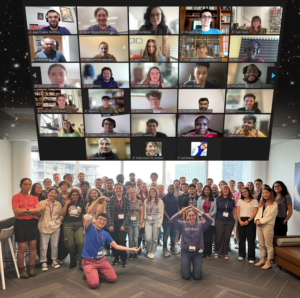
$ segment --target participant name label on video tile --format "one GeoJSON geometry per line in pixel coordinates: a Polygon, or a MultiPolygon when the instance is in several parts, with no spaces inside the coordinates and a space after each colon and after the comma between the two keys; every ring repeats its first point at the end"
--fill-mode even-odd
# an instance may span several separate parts
{"type": "Polygon", "coordinates": [[[183,134],[178,134],[178,137],[205,137],[205,134],[195,134],[191,135],[183,134]]]}
{"type": "Polygon", "coordinates": [[[113,116],[117,116],[121,114],[122,113],[101,113],[99,109],[95,109],[91,110],[84,110],[85,113],[97,114],[101,114],[101,117],[113,116]]]}
{"type": "Polygon", "coordinates": [[[222,62],[222,58],[186,58],[182,57],[181,59],[180,57],[180,61],[191,62],[222,62]]]}
{"type": "Polygon", "coordinates": [[[249,34],[249,30],[235,29],[236,30],[231,30],[231,34],[249,34]]]}
{"type": "Polygon", "coordinates": [[[224,136],[230,137],[241,138],[245,138],[245,135],[244,134],[240,134],[236,133],[238,134],[229,134],[224,136]]]}
{"type": "Polygon", "coordinates": [[[196,84],[194,85],[180,85],[180,87],[185,88],[201,88],[201,85],[196,84]]]}
{"type": "Polygon", "coordinates": [[[52,109],[47,109],[43,110],[38,110],[38,113],[45,113],[49,114],[54,113],[67,113],[67,110],[65,109],[54,109],[56,110],[52,109]]]}
{"type": "Polygon", "coordinates": [[[112,33],[108,30],[81,30],[80,29],[79,34],[87,34],[102,35],[109,35],[112,33]]]}
{"type": "Polygon", "coordinates": [[[162,160],[165,158],[161,156],[147,156],[145,157],[135,157],[132,159],[141,160],[162,160]]]}
{"type": "Polygon", "coordinates": [[[105,133],[86,133],[86,137],[110,137],[108,138],[115,137],[130,137],[130,133],[111,133],[113,134],[105,133]]]}
{"type": "Polygon", "coordinates": [[[34,62],[49,62],[49,58],[32,58],[31,61],[34,62]]]}
{"type": "Polygon", "coordinates": [[[181,109],[180,108],[179,113],[213,113],[213,109],[202,110],[196,109],[181,109]]]}
{"type": "Polygon", "coordinates": [[[153,137],[153,135],[152,134],[144,133],[133,133],[132,136],[135,137],[153,137]]]}
{"type": "Polygon", "coordinates": [[[227,88],[245,88],[245,85],[243,84],[229,84],[228,83],[227,88]]]}
{"type": "Polygon", "coordinates": [[[202,30],[184,30],[180,32],[182,33],[180,34],[202,34],[202,30]]]}
{"type": "Polygon", "coordinates": [[[40,136],[43,137],[57,137],[59,136],[55,133],[41,133],[40,136]]]}
{"type": "Polygon", "coordinates": [[[34,88],[46,88],[44,89],[49,88],[58,88],[58,84],[34,84],[34,88]]]}
{"type": "Polygon", "coordinates": [[[46,31],[34,30],[30,30],[29,28],[28,33],[29,34],[38,34],[47,35],[49,34],[53,35],[57,35],[61,34],[60,31],[61,30],[54,30],[46,31]]]}
{"type": "Polygon", "coordinates": [[[153,110],[151,109],[132,109],[132,113],[153,113],[153,110]]]}
{"type": "Polygon", "coordinates": [[[87,159],[92,160],[106,160],[106,157],[98,157],[90,156],[92,157],[87,157],[87,159]]]}
{"type": "Polygon", "coordinates": [[[152,34],[151,30],[130,30],[130,34],[152,34]]]}
{"type": "Polygon", "coordinates": [[[193,160],[196,158],[192,157],[178,157],[179,160],[193,160]]]}
{"type": "Polygon", "coordinates": [[[114,59],[112,58],[81,58],[81,61],[84,62],[114,62],[114,59]]]}
{"type": "Polygon", "coordinates": [[[240,113],[245,114],[249,113],[251,114],[255,113],[255,110],[245,110],[247,109],[240,111],[239,111],[235,109],[226,109],[226,113],[240,113]]]}
{"type": "Polygon", "coordinates": [[[131,85],[133,89],[133,87],[140,88],[157,88],[160,86],[157,84],[133,84],[131,85]]]}

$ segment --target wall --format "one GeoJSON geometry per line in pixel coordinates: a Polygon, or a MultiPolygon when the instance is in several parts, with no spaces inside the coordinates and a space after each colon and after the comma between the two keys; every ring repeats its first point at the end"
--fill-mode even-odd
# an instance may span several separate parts
{"type": "Polygon", "coordinates": [[[12,142],[7,140],[0,140],[0,153],[1,151],[0,158],[1,169],[0,174],[0,180],[3,186],[1,192],[1,209],[11,207],[12,189],[12,174],[11,169],[11,158],[12,142]]]}
{"type": "MultiPolygon", "coordinates": [[[[101,115],[91,114],[89,115],[85,115],[85,132],[88,133],[101,133],[105,130],[102,126],[102,121],[108,117],[106,117],[101,117],[101,115]]],[[[127,115],[109,116],[109,119],[110,118],[114,119],[116,122],[116,128],[114,128],[114,131],[118,133],[130,133],[130,116],[128,113],[127,115]]]]}
{"type": "MultiPolygon", "coordinates": [[[[45,15],[48,11],[52,9],[56,11],[61,15],[61,12],[59,6],[46,6],[42,7],[26,7],[26,17],[27,27],[29,30],[29,24],[37,24],[43,26],[49,26],[49,24],[45,19],[45,15]],[[38,13],[42,13],[44,14],[44,18],[43,20],[39,20],[37,19],[37,15],[38,13]]],[[[68,29],[71,33],[72,34],[77,34],[77,18],[74,10],[75,6],[66,6],[71,9],[71,11],[73,18],[74,22],[64,22],[60,21],[59,24],[60,27],[64,27],[68,29]]]]}
{"type": "Polygon", "coordinates": [[[148,36],[142,35],[140,35],[136,36],[132,35],[129,37],[130,43],[130,50],[140,50],[142,55],[144,51],[145,50],[147,42],[149,39],[153,39],[156,40],[162,52],[163,48],[163,37],[158,35],[146,35],[148,36]],[[137,39],[142,39],[142,43],[136,43],[137,41],[137,39]],[[135,42],[132,42],[133,41],[135,42]]]}
{"type": "Polygon", "coordinates": [[[114,56],[118,62],[123,62],[128,61],[128,36],[80,36],[79,38],[80,48],[80,52],[81,58],[91,58],[99,54],[99,46],[100,42],[104,41],[108,43],[109,47],[108,49],[108,53],[114,56]]]}
{"type": "Polygon", "coordinates": [[[77,62],[79,61],[78,42],[78,37],[76,36],[62,36],[62,51],[65,56],[66,60],[69,61],[73,62],[77,62]]]}
{"type": "Polygon", "coordinates": [[[200,98],[208,98],[209,102],[209,109],[212,109],[214,113],[224,113],[225,90],[226,89],[207,89],[203,90],[199,89],[195,90],[189,89],[180,89],[179,94],[178,109],[196,109],[200,108],[198,102],[200,98]]]}
{"type": "MultiPolygon", "coordinates": [[[[276,180],[283,181],[286,185],[294,202],[294,179],[295,163],[300,162],[299,150],[300,146],[300,140],[290,140],[271,146],[268,167],[267,182],[271,187],[276,180]]],[[[293,210],[293,215],[289,221],[288,230],[288,235],[300,235],[299,225],[300,227],[300,212],[293,210]]]]}

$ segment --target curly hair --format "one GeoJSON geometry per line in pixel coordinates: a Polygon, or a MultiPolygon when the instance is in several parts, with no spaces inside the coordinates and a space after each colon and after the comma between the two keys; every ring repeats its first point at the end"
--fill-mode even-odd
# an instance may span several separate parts
{"type": "Polygon", "coordinates": [[[155,8],[159,8],[161,12],[161,21],[158,27],[164,27],[166,22],[166,19],[164,14],[160,6],[149,6],[146,11],[144,15],[145,24],[145,28],[150,30],[152,29],[152,25],[150,20],[151,16],[151,11],[155,8]]]}

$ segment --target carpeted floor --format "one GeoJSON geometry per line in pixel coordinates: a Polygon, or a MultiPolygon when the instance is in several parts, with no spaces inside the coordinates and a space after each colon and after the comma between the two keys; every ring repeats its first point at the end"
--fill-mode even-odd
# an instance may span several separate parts
{"type": "MultiPolygon", "coordinates": [[[[137,261],[128,261],[128,267],[123,268],[119,265],[114,266],[118,279],[114,285],[102,279],[98,288],[94,290],[90,289],[82,278],[83,273],[78,268],[68,269],[68,261],[60,269],[55,269],[50,266],[48,272],[43,272],[37,266],[37,276],[26,280],[17,279],[13,268],[5,269],[6,288],[5,292],[0,288],[0,297],[31,298],[37,297],[48,298],[59,297],[63,298],[84,297],[112,297],[116,298],[127,297],[135,298],[139,297],[148,298],[162,297],[171,298],[175,297],[204,298],[252,298],[256,297],[279,298],[300,298],[300,278],[284,270],[280,271],[274,264],[271,270],[263,270],[245,261],[237,261],[237,250],[233,249],[230,253],[230,260],[219,259],[203,260],[203,276],[200,281],[188,280],[182,280],[180,272],[180,254],[173,254],[169,257],[162,256],[162,247],[159,247],[155,259],[148,259],[144,252],[137,261]]],[[[113,257],[107,257],[111,263],[113,257]]],[[[259,256],[259,249],[255,251],[259,256]]]]}

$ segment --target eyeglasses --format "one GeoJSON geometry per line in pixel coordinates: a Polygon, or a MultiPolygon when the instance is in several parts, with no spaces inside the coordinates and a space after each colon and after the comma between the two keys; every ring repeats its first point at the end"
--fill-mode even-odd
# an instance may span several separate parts
{"type": "Polygon", "coordinates": [[[104,125],[113,126],[113,123],[104,123],[104,125]]]}
{"type": "Polygon", "coordinates": [[[148,101],[159,101],[161,99],[157,98],[152,98],[150,99],[149,97],[148,101]]]}
{"type": "Polygon", "coordinates": [[[161,13],[157,13],[159,14],[150,14],[150,18],[154,18],[155,17],[160,18],[161,17],[161,13]]]}
{"type": "Polygon", "coordinates": [[[206,46],[199,46],[198,48],[202,50],[202,49],[206,49],[206,46]]]}
{"type": "Polygon", "coordinates": [[[99,218],[98,219],[98,220],[103,222],[107,222],[107,219],[99,218]]]}
{"type": "Polygon", "coordinates": [[[204,19],[208,19],[208,20],[212,19],[212,16],[210,16],[202,15],[201,18],[204,19]]]}

